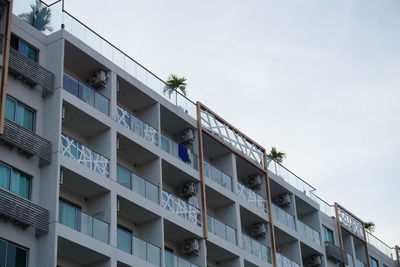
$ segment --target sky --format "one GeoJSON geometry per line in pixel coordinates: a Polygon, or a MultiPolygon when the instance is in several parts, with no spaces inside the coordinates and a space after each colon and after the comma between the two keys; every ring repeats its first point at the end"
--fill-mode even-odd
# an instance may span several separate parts
{"type": "Polygon", "coordinates": [[[375,221],[376,235],[390,245],[400,244],[398,200],[400,185],[400,2],[396,0],[204,0],[200,1],[190,0],[113,0],[66,0],[66,9],[75,16],[160,77],[166,79],[172,72],[188,79],[188,97],[195,101],[201,101],[226,120],[268,149],[273,146],[286,153],[285,166],[317,188],[318,195],[330,203],[337,202],[365,221],[375,221]]]}

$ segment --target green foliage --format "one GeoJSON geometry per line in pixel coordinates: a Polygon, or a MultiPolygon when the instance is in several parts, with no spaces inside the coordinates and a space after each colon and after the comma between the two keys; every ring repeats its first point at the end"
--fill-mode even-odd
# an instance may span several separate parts
{"type": "Polygon", "coordinates": [[[269,154],[267,154],[268,157],[273,160],[279,163],[282,163],[283,159],[286,157],[286,153],[278,151],[277,151],[276,147],[272,147],[269,154]]]}
{"type": "Polygon", "coordinates": [[[169,98],[174,91],[174,89],[177,90],[181,91],[181,92],[185,97],[187,92],[186,89],[186,85],[187,87],[186,80],[188,80],[184,77],[178,77],[177,75],[173,74],[171,74],[166,82],[168,86],[165,86],[163,92],[169,96],[169,98]]]}
{"type": "Polygon", "coordinates": [[[376,227],[374,222],[370,221],[366,222],[364,222],[364,227],[367,231],[372,232],[376,231],[375,230],[375,226],[376,227]]]}
{"type": "Polygon", "coordinates": [[[47,30],[51,32],[54,29],[49,25],[51,22],[51,9],[50,9],[44,5],[38,0],[36,2],[36,3],[31,5],[32,12],[31,10],[31,12],[19,14],[20,19],[21,18],[34,27],[39,30],[43,32],[47,30]]]}

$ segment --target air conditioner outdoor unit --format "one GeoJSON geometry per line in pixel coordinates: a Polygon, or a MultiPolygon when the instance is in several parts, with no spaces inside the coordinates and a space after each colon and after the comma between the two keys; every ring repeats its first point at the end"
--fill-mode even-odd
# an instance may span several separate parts
{"type": "Polygon", "coordinates": [[[258,174],[255,174],[248,177],[248,186],[252,189],[261,189],[262,181],[262,176],[258,174]]]}
{"type": "Polygon", "coordinates": [[[312,255],[307,258],[305,263],[307,267],[318,267],[322,265],[322,259],[321,255],[312,255]]]}
{"type": "Polygon", "coordinates": [[[283,208],[285,208],[290,207],[291,199],[290,194],[286,193],[282,194],[280,194],[277,199],[277,205],[283,208]]]}
{"type": "Polygon", "coordinates": [[[255,223],[257,224],[253,224],[250,228],[250,235],[255,238],[258,239],[264,238],[266,236],[267,232],[267,225],[264,223],[255,223]]]}
{"type": "Polygon", "coordinates": [[[101,70],[97,72],[96,72],[90,76],[88,81],[89,85],[96,89],[101,89],[106,87],[107,79],[108,81],[108,74],[106,71],[102,70],[101,70]]]}
{"type": "Polygon", "coordinates": [[[197,188],[196,183],[192,182],[191,182],[184,185],[183,186],[181,192],[181,196],[187,199],[197,194],[197,188]]]}
{"type": "Polygon", "coordinates": [[[183,249],[183,253],[189,256],[195,255],[199,255],[200,248],[199,243],[200,242],[196,239],[191,239],[189,240],[185,240],[184,242],[183,249]]]}
{"type": "Polygon", "coordinates": [[[194,130],[189,128],[184,130],[183,130],[179,132],[179,134],[178,139],[180,144],[187,145],[192,145],[194,141],[194,130]]]}

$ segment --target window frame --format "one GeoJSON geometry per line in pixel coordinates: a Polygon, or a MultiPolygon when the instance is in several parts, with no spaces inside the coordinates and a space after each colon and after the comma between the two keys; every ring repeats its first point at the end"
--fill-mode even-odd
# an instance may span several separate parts
{"type": "Polygon", "coordinates": [[[373,267],[379,267],[379,261],[375,258],[371,256],[369,256],[370,260],[370,266],[373,267]],[[376,266],[375,266],[371,263],[376,262],[376,266]]]}
{"type": "MultiPolygon", "coordinates": [[[[27,105],[18,99],[8,94],[7,93],[6,99],[6,103],[8,99],[9,99],[15,102],[14,111],[14,119],[10,120],[12,121],[18,125],[26,129],[35,133],[36,131],[36,117],[37,111],[33,108],[27,105]],[[24,108],[24,110],[27,110],[33,113],[32,125],[32,129],[29,129],[21,125],[16,122],[16,111],[17,105],[18,105],[24,108]]],[[[7,113],[6,111],[5,113],[7,113]]]]}
{"type": "Polygon", "coordinates": [[[28,58],[36,63],[39,63],[39,55],[40,49],[37,48],[17,35],[12,33],[10,38],[10,42],[11,48],[15,49],[17,51],[22,55],[28,58]],[[35,51],[36,56],[35,60],[34,60],[20,51],[20,43],[22,43],[32,50],[35,51]],[[18,48],[16,48],[12,46],[13,42],[12,43],[13,38],[17,38],[15,39],[18,40],[18,48]]]}
{"type": "Polygon", "coordinates": [[[323,227],[324,238],[325,242],[328,242],[332,244],[335,244],[335,241],[334,232],[329,228],[324,225],[322,225],[323,227]],[[332,241],[328,240],[327,236],[328,232],[330,235],[331,233],[332,241]]]}
{"type": "Polygon", "coordinates": [[[0,187],[4,190],[22,198],[31,201],[32,197],[32,196],[33,176],[10,165],[2,161],[0,161],[0,165],[2,165],[10,169],[10,175],[9,179],[8,188],[7,189],[2,187],[0,187]],[[16,172],[25,177],[29,180],[28,195],[28,197],[26,198],[20,195],[15,193],[16,192],[11,191],[12,185],[12,172],[16,172]]]}
{"type": "Polygon", "coordinates": [[[6,246],[5,257],[5,263],[7,263],[7,254],[8,246],[10,246],[10,245],[23,250],[25,251],[26,259],[26,267],[30,266],[29,265],[29,263],[30,249],[27,247],[25,247],[16,243],[3,238],[0,238],[0,242],[1,241],[5,242],[6,246]]]}

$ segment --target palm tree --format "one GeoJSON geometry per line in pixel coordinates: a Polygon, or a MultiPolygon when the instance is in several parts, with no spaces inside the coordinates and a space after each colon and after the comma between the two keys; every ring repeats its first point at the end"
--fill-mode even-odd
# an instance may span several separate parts
{"type": "Polygon", "coordinates": [[[49,25],[51,21],[51,9],[41,3],[41,1],[37,0],[36,0],[36,4],[31,4],[31,8],[32,10],[31,12],[19,14],[20,19],[21,18],[34,27],[39,30],[43,32],[47,30],[51,32],[54,29],[49,25]]]}
{"type": "Polygon", "coordinates": [[[369,231],[370,233],[374,232],[375,228],[375,223],[371,221],[367,221],[369,222],[364,222],[364,226],[365,230],[369,231]]]}
{"type": "Polygon", "coordinates": [[[181,92],[185,97],[187,92],[186,89],[186,85],[187,87],[186,80],[188,80],[184,77],[178,77],[177,75],[173,74],[171,74],[166,82],[167,86],[165,86],[163,91],[165,95],[167,93],[169,98],[174,91],[174,89],[177,90],[181,91],[181,92]]]}
{"type": "Polygon", "coordinates": [[[267,154],[268,157],[273,160],[279,163],[282,163],[283,159],[286,157],[286,153],[277,151],[276,147],[272,147],[269,154],[267,154]]]}

